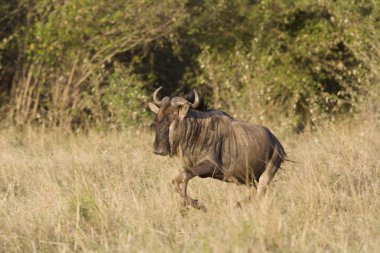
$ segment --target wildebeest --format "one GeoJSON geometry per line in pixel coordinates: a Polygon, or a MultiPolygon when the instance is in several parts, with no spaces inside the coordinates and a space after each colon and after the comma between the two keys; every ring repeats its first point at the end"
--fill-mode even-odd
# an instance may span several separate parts
{"type": "Polygon", "coordinates": [[[200,98],[194,89],[194,101],[191,102],[182,97],[175,97],[171,99],[166,96],[162,100],[158,100],[158,93],[162,86],[153,93],[153,103],[148,104],[150,109],[157,114],[155,136],[153,147],[156,155],[164,155],[177,156],[183,161],[184,169],[172,182],[175,188],[181,195],[183,208],[189,205],[198,209],[206,211],[205,205],[199,201],[187,195],[187,185],[189,180],[196,176],[203,178],[209,177],[228,182],[233,182],[250,186],[253,190],[250,196],[257,190],[257,196],[259,197],[265,194],[266,188],[285,159],[286,155],[283,147],[279,141],[269,129],[260,125],[254,125],[244,122],[235,120],[225,112],[218,110],[204,108],[203,97],[200,98]],[[201,103],[203,108],[200,108],[201,103]]]}

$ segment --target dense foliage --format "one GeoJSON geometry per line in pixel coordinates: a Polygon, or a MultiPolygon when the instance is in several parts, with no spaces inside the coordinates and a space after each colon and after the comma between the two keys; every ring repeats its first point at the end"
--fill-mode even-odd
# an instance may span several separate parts
{"type": "Polygon", "coordinates": [[[160,85],[165,85],[164,93],[176,94],[195,87],[204,92],[213,105],[230,112],[235,116],[257,122],[272,120],[292,129],[300,130],[326,119],[333,120],[343,113],[353,113],[362,104],[362,100],[375,93],[379,87],[380,37],[380,4],[372,0],[319,1],[303,0],[241,0],[231,1],[215,0],[161,1],[143,0],[139,1],[51,0],[8,0],[0,2],[0,103],[2,117],[18,125],[33,124],[68,127],[76,129],[93,126],[102,127],[114,127],[147,123],[146,102],[153,90],[160,85]]]}

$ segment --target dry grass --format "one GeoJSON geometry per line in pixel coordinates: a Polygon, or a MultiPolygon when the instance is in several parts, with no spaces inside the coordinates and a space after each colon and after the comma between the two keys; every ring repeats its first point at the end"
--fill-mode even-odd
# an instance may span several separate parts
{"type": "Polygon", "coordinates": [[[260,203],[249,204],[242,210],[233,208],[236,202],[248,194],[247,188],[209,179],[194,179],[189,184],[190,195],[205,202],[209,210],[208,214],[192,209],[185,218],[179,214],[179,196],[173,191],[169,182],[180,170],[179,160],[153,156],[151,144],[153,137],[151,133],[137,132],[79,135],[61,134],[57,131],[28,131],[21,133],[9,130],[0,132],[0,252],[214,252],[376,252],[380,247],[380,133],[375,124],[369,122],[357,127],[342,126],[338,127],[328,126],[316,133],[293,136],[280,136],[292,159],[299,160],[301,164],[287,163],[271,185],[265,199],[260,203]]]}

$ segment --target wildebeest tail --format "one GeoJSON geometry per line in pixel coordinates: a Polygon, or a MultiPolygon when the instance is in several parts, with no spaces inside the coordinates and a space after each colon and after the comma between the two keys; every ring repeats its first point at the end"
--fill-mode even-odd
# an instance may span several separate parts
{"type": "Polygon", "coordinates": [[[295,163],[300,163],[302,162],[295,161],[287,158],[287,155],[284,149],[281,144],[276,144],[274,154],[276,151],[277,150],[278,155],[282,160],[283,161],[295,163]]]}

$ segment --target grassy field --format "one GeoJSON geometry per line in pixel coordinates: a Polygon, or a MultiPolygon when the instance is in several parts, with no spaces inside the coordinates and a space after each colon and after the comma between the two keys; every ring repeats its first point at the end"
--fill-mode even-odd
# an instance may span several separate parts
{"type": "Polygon", "coordinates": [[[338,126],[326,126],[311,134],[279,136],[291,158],[302,163],[286,163],[270,186],[266,198],[259,203],[253,202],[240,209],[235,208],[236,202],[248,194],[247,188],[210,179],[193,179],[189,185],[190,195],[203,201],[208,209],[208,214],[192,209],[185,217],[179,213],[179,195],[172,190],[170,181],[181,169],[179,160],[152,155],[153,134],[149,132],[129,131],[103,134],[94,132],[84,135],[67,134],[56,131],[29,130],[21,133],[14,130],[2,130],[0,136],[0,252],[324,252],[378,252],[380,245],[380,127],[372,121],[365,121],[358,125],[342,124],[338,126]]]}

